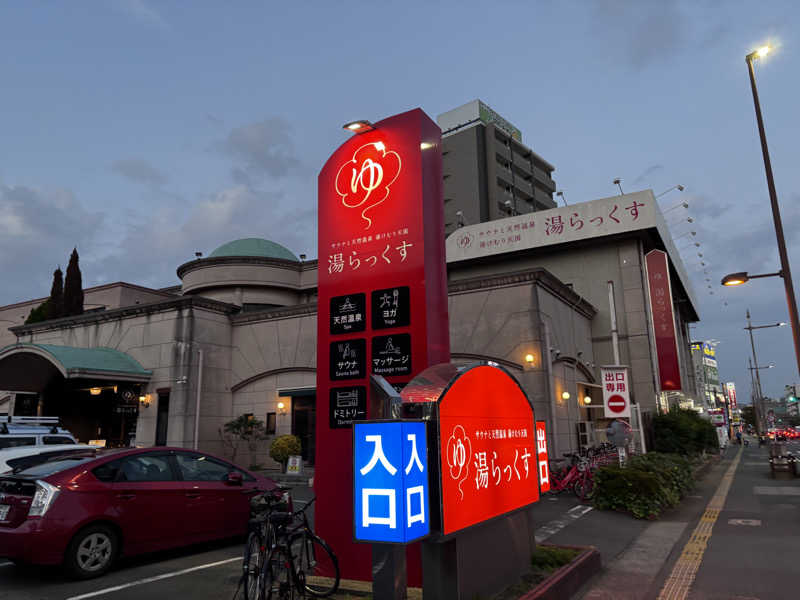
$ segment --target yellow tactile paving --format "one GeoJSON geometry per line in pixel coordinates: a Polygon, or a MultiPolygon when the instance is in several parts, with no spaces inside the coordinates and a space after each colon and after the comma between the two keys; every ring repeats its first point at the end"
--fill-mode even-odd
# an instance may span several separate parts
{"type": "Polygon", "coordinates": [[[687,597],[700,565],[709,540],[712,534],[713,525],[717,520],[726,500],[737,467],[741,459],[742,448],[739,452],[727,470],[714,495],[709,502],[697,526],[692,533],[666,581],[659,595],[657,600],[683,600],[687,597]]]}

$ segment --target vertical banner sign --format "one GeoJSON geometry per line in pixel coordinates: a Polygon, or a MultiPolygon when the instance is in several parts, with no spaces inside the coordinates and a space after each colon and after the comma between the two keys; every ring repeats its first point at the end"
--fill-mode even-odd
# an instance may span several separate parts
{"type": "Polygon", "coordinates": [[[537,458],[539,469],[539,478],[540,492],[543,493],[550,491],[548,453],[547,449],[546,430],[546,421],[536,421],[536,436],[537,458]]]}
{"type": "Polygon", "coordinates": [[[439,401],[440,452],[442,516],[442,533],[448,535],[524,507],[538,501],[536,441],[533,409],[525,393],[513,377],[500,368],[488,366],[478,366],[465,371],[452,382],[439,401]]]}
{"type": "Polygon", "coordinates": [[[604,417],[609,418],[630,418],[631,414],[629,376],[627,367],[601,367],[601,377],[603,388],[604,417]]]}
{"type": "MultiPolygon", "coordinates": [[[[315,508],[316,527],[339,555],[342,578],[371,580],[370,546],[354,542],[353,503],[353,421],[370,419],[370,374],[380,374],[399,389],[429,365],[450,361],[442,188],[441,130],[420,108],[385,119],[349,138],[329,157],[318,177],[319,260],[318,273],[317,388],[315,491],[318,498],[315,508]]],[[[409,579],[419,578],[419,560],[408,564],[409,579]]]]}
{"type": "Polygon", "coordinates": [[[354,452],[354,538],[359,541],[405,544],[423,538],[430,533],[426,423],[422,421],[378,422],[371,423],[356,423],[353,428],[354,452]]]}
{"type": "Polygon", "coordinates": [[[734,382],[726,382],[726,387],[730,404],[730,410],[737,408],[737,404],[735,384],[734,382]]]}
{"type": "Polygon", "coordinates": [[[675,329],[671,287],[667,254],[660,250],[652,250],[646,254],[645,258],[650,296],[650,306],[657,353],[660,387],[661,391],[680,390],[681,384],[677,342],[675,329]]]}

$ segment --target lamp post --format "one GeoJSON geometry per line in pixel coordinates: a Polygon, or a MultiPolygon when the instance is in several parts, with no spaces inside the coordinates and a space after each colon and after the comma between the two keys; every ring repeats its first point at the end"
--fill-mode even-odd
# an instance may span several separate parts
{"type": "Polygon", "coordinates": [[[753,335],[753,330],[760,329],[785,326],[785,323],[781,322],[773,324],[754,326],[752,324],[749,309],[746,310],[747,326],[743,329],[748,330],[749,333],[753,358],[752,366],[750,366],[751,373],[754,373],[755,382],[755,386],[757,393],[757,401],[763,413],[763,395],[761,389],[761,385],[759,371],[761,369],[758,365],[753,335]]]}
{"type": "Polygon", "coordinates": [[[780,273],[784,281],[785,290],[793,336],[798,372],[800,372],[800,324],[788,257],[781,218],[772,170],[754,72],[754,60],[766,56],[770,50],[770,46],[765,46],[745,56],[748,68],[764,163],[779,253],[781,268],[780,273]]]}
{"type": "Polygon", "coordinates": [[[656,199],[662,196],[675,189],[679,190],[677,191],[683,192],[685,188],[680,183],[669,188],[665,191],[655,196],[656,199]]]}

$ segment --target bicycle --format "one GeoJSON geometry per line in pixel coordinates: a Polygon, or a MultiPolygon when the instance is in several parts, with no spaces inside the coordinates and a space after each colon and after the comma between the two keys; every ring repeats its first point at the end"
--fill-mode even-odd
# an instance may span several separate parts
{"type": "Polygon", "coordinates": [[[263,563],[267,550],[274,545],[274,531],[269,522],[269,516],[275,509],[293,509],[289,488],[276,487],[275,489],[263,492],[253,497],[250,502],[251,517],[248,523],[248,533],[243,560],[242,585],[244,589],[245,600],[261,600],[260,590],[261,586],[260,581],[263,563]]]}
{"type": "Polygon", "coordinates": [[[329,596],[337,591],[340,580],[340,573],[337,558],[326,542],[311,530],[306,512],[316,499],[315,497],[303,508],[295,512],[272,512],[267,518],[274,532],[274,542],[267,557],[263,562],[260,580],[261,588],[261,599],[266,600],[293,600],[297,591],[301,597],[309,596],[321,598],[329,596]],[[300,524],[292,526],[299,517],[300,524]]]}

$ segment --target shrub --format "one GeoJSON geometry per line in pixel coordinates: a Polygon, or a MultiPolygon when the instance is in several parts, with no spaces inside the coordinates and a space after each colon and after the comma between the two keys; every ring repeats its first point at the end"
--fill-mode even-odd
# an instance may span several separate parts
{"type": "Polygon", "coordinates": [[[544,545],[538,545],[531,558],[531,564],[534,572],[540,573],[544,575],[548,575],[575,559],[580,552],[578,549],[544,545]]]}
{"type": "Polygon", "coordinates": [[[669,413],[656,416],[653,420],[654,436],[655,440],[654,448],[657,452],[689,455],[709,451],[716,452],[720,448],[715,426],[692,410],[673,408],[669,413]]]}
{"type": "Polygon", "coordinates": [[[692,465],[688,459],[679,455],[653,452],[645,455],[631,457],[625,468],[614,466],[601,468],[595,475],[595,484],[593,492],[593,503],[598,508],[629,512],[638,518],[655,518],[666,508],[675,506],[680,500],[693,486],[692,465]]]}
{"type": "Polygon", "coordinates": [[[301,444],[299,438],[293,435],[283,435],[274,439],[270,447],[269,453],[271,458],[282,465],[284,469],[290,455],[299,455],[301,452],[301,444]]]}

